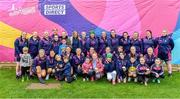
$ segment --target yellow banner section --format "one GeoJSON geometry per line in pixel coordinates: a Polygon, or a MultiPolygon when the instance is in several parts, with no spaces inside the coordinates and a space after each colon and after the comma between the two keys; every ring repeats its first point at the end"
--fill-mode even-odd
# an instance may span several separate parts
{"type": "MultiPolygon", "coordinates": [[[[14,48],[14,42],[16,38],[20,36],[22,31],[13,27],[6,24],[0,21],[0,45],[3,46],[11,48],[14,48]]],[[[28,37],[30,37],[30,34],[28,34],[28,37]]]]}

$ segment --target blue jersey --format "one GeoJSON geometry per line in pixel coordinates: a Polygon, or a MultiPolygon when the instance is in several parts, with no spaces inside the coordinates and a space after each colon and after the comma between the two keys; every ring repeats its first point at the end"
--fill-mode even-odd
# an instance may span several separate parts
{"type": "Polygon", "coordinates": [[[120,39],[120,45],[122,45],[126,54],[129,54],[130,53],[131,41],[129,38],[129,36],[127,39],[123,38],[120,39]]]}
{"type": "Polygon", "coordinates": [[[55,53],[58,54],[59,50],[60,42],[61,44],[60,40],[57,41],[53,40],[52,43],[52,48],[55,53]]]}
{"type": "Polygon", "coordinates": [[[54,57],[52,57],[48,56],[47,59],[47,60],[46,64],[48,68],[55,68],[56,66],[56,61],[54,57]]]}
{"type": "Polygon", "coordinates": [[[22,47],[28,47],[28,40],[26,39],[22,39],[22,37],[20,37],[16,39],[14,43],[15,51],[15,57],[19,57],[19,55],[23,53],[22,49],[24,48],[22,47]]]}
{"type": "Polygon", "coordinates": [[[52,50],[52,44],[50,36],[48,39],[44,38],[43,37],[40,41],[39,49],[44,49],[46,54],[47,55],[51,54],[50,53],[51,48],[52,50]]]}
{"type": "Polygon", "coordinates": [[[77,48],[81,48],[81,40],[78,38],[73,38],[72,36],[72,43],[71,41],[72,45],[72,52],[75,53],[77,48]]]}
{"type": "Polygon", "coordinates": [[[32,36],[29,40],[29,52],[31,56],[33,59],[38,55],[39,45],[40,38],[38,37],[37,39],[33,39],[33,38],[32,36]]]}
{"type": "Polygon", "coordinates": [[[86,42],[86,50],[90,51],[89,50],[91,46],[92,47],[96,50],[94,51],[98,51],[98,40],[95,36],[95,38],[88,38],[86,42]]]}
{"type": "Polygon", "coordinates": [[[47,67],[47,57],[45,56],[41,58],[41,57],[38,56],[34,59],[32,67],[35,68],[36,66],[40,66],[42,70],[43,69],[46,69],[47,67]]]}
{"type": "Polygon", "coordinates": [[[135,46],[136,50],[136,51],[138,54],[142,53],[142,45],[141,47],[142,43],[141,40],[137,39],[136,40],[132,38],[131,41],[131,46],[135,46]]]}
{"type": "Polygon", "coordinates": [[[108,40],[109,39],[105,38],[100,37],[99,40],[99,44],[98,51],[101,56],[103,53],[105,53],[105,50],[108,45],[108,40]]]}
{"type": "Polygon", "coordinates": [[[146,37],[142,39],[142,48],[143,54],[146,54],[147,53],[147,49],[150,47],[152,47],[154,50],[156,48],[157,44],[154,38],[148,38],[146,37]]]}
{"type": "Polygon", "coordinates": [[[112,71],[116,70],[115,63],[114,61],[110,62],[107,62],[107,60],[104,65],[104,68],[106,73],[110,72],[114,72],[112,71]]]}
{"type": "Polygon", "coordinates": [[[158,48],[158,53],[167,54],[170,52],[171,52],[171,49],[172,51],[174,47],[174,43],[171,37],[169,36],[162,36],[156,39],[157,40],[158,48]]]}
{"type": "Polygon", "coordinates": [[[119,39],[121,38],[117,36],[113,37],[115,38],[111,37],[109,38],[108,41],[108,46],[111,48],[112,52],[117,52],[117,49],[120,43],[119,39]]]}

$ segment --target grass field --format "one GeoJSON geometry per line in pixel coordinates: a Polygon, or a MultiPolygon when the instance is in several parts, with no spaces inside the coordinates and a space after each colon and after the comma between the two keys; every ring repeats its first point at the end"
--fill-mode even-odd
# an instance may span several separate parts
{"type": "Polygon", "coordinates": [[[64,82],[59,82],[52,79],[46,83],[52,83],[57,82],[61,84],[61,86],[57,89],[49,89],[43,90],[45,89],[35,90],[29,90],[25,88],[31,83],[34,82],[38,82],[38,80],[37,79],[22,83],[20,80],[16,80],[14,75],[16,70],[12,69],[0,69],[0,98],[32,98],[30,97],[39,98],[180,98],[180,74],[179,72],[175,72],[172,78],[167,77],[163,80],[161,80],[161,84],[152,83],[150,82],[148,86],[140,85],[142,84],[132,83],[122,84],[112,85],[105,80],[105,78],[101,80],[93,82],[83,82],[80,78],[76,81],[70,84],[68,84],[64,82]]]}

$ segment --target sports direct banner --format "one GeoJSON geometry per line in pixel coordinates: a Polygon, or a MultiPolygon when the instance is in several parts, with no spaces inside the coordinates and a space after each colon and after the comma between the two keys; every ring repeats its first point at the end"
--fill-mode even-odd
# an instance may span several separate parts
{"type": "Polygon", "coordinates": [[[53,28],[58,28],[59,32],[67,31],[70,35],[74,29],[79,32],[83,31],[87,32],[92,29],[95,29],[96,34],[100,34],[101,31],[104,30],[108,32],[111,29],[116,29],[118,34],[122,34],[123,31],[127,31],[131,35],[134,31],[138,31],[142,38],[145,34],[145,30],[149,29],[153,31],[153,36],[156,37],[161,35],[162,29],[168,29],[169,33],[173,33],[172,37],[173,37],[175,43],[175,47],[172,53],[172,62],[175,64],[180,64],[180,52],[178,52],[180,49],[180,14],[180,0],[0,0],[0,61],[10,61],[10,62],[14,61],[14,49],[13,42],[20,34],[23,31],[27,32],[30,37],[32,31],[37,31],[42,37],[43,31],[48,30],[50,33],[53,28]]]}

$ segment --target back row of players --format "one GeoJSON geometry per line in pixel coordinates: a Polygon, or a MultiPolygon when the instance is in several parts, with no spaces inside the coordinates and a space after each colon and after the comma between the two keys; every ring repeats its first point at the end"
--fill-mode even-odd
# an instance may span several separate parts
{"type": "MultiPolygon", "coordinates": [[[[28,40],[26,37],[27,33],[23,32],[20,37],[15,40],[15,55],[17,63],[16,70],[16,75],[18,78],[21,74],[20,62],[24,47],[28,47],[28,52],[32,58],[33,62],[30,72],[32,76],[32,72],[38,75],[41,83],[44,83],[42,77],[46,77],[47,80],[51,72],[53,72],[60,70],[61,66],[59,68],[55,66],[49,69],[50,65],[51,65],[60,58],[60,60],[68,60],[72,68],[69,77],[65,77],[66,73],[56,73],[56,79],[62,79],[66,78],[66,81],[71,82],[73,78],[78,75],[87,74],[87,75],[83,75],[84,80],[89,77],[89,75],[96,74],[95,77],[90,77],[93,80],[101,77],[104,73],[107,75],[107,79],[111,81],[115,85],[116,77],[118,82],[124,81],[125,83],[128,75],[136,78],[136,74],[127,73],[127,71],[132,70],[137,70],[129,67],[137,67],[138,64],[143,64],[143,60],[147,64],[147,68],[140,68],[139,72],[140,71],[149,71],[148,68],[150,69],[157,59],[157,61],[163,60],[168,66],[168,73],[170,77],[172,74],[172,67],[170,62],[171,58],[171,52],[174,47],[174,43],[170,35],[169,36],[166,30],[162,31],[162,37],[153,38],[151,30],[146,30],[146,37],[139,39],[139,32],[134,32],[131,39],[127,32],[123,32],[122,36],[116,34],[115,30],[113,28],[110,32],[110,36],[108,37],[105,31],[102,32],[100,38],[96,36],[94,31],[90,31],[90,35],[88,37],[85,32],[81,32],[80,36],[77,31],[73,31],[72,36],[68,38],[68,34],[66,32],[62,32],[61,36],[58,35],[58,30],[53,28],[53,34],[50,36],[46,30],[44,33],[43,39],[39,37],[37,32],[33,32],[31,37],[28,40]],[[97,73],[91,72],[90,73],[82,68],[89,66],[82,66],[85,62],[89,60],[93,68],[101,67],[102,64],[104,68],[101,73],[97,73]],[[158,48],[157,55],[154,54],[154,50],[158,48]],[[43,61],[47,63],[43,67],[43,61]],[[118,63],[121,68],[117,69],[118,63]],[[54,71],[52,70],[55,68],[57,69],[54,71]],[[61,74],[61,77],[58,76],[61,74]]],[[[146,76],[139,76],[140,79],[147,84],[146,76]]],[[[138,79],[134,79],[135,81],[138,79]]]]}

